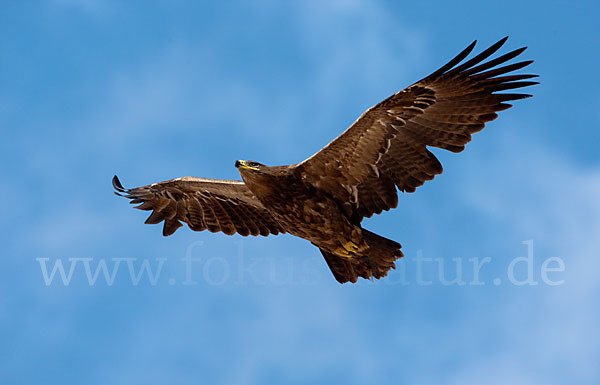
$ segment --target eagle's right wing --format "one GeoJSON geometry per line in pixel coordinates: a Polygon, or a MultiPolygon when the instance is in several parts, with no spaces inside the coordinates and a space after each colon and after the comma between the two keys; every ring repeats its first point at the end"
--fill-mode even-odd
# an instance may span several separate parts
{"type": "Polygon", "coordinates": [[[122,186],[118,178],[114,175],[113,184],[117,195],[131,199],[131,204],[140,204],[134,208],[153,211],[145,223],[150,224],[156,224],[164,221],[163,236],[172,235],[185,222],[193,231],[201,231],[207,229],[212,232],[223,232],[229,235],[237,233],[244,236],[251,235],[263,235],[276,234],[286,232],[245,185],[242,181],[220,180],[190,177],[179,178],[136,188],[126,189],[122,186]]]}

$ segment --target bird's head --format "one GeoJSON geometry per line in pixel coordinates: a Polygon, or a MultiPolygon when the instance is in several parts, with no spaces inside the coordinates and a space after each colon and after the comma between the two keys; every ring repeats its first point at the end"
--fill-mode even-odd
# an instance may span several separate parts
{"type": "Polygon", "coordinates": [[[261,173],[265,171],[267,167],[267,166],[264,165],[260,163],[253,161],[236,160],[235,162],[235,166],[239,171],[242,174],[249,172],[250,173],[261,173]]]}
{"type": "Polygon", "coordinates": [[[250,189],[256,194],[265,194],[269,192],[265,190],[271,184],[268,182],[272,177],[269,167],[254,161],[237,160],[234,165],[238,170],[243,180],[250,189]]]}

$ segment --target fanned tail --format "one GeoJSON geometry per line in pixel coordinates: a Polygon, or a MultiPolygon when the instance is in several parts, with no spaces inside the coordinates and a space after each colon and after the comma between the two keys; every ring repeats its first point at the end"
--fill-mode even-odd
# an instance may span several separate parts
{"type": "Polygon", "coordinates": [[[356,283],[359,276],[366,279],[374,278],[378,279],[386,276],[390,269],[395,269],[394,261],[402,257],[401,244],[373,233],[367,230],[363,229],[363,236],[369,248],[360,254],[349,258],[341,257],[320,248],[326,262],[333,274],[336,280],[341,283],[349,282],[356,283]]]}

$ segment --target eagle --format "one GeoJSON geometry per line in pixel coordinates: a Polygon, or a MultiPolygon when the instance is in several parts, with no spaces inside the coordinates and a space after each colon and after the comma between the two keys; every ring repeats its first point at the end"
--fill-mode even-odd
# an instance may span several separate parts
{"type": "Polygon", "coordinates": [[[513,73],[531,64],[532,60],[507,63],[521,54],[526,46],[488,60],[507,41],[505,37],[473,57],[465,61],[476,45],[476,40],[446,64],[421,80],[389,97],[367,110],[344,132],[311,157],[299,163],[285,166],[268,166],[255,161],[243,160],[234,161],[242,180],[219,180],[194,177],[183,177],[126,190],[115,174],[112,182],[116,194],[130,199],[137,209],[152,211],[145,224],[164,223],[162,233],[168,237],[185,223],[192,231],[222,232],[229,235],[264,236],[286,233],[308,240],[320,250],[329,268],[338,282],[357,282],[358,278],[383,278],[403,254],[399,243],[371,232],[360,225],[363,219],[398,206],[398,191],[411,192],[443,171],[442,166],[428,147],[436,147],[456,153],[463,151],[471,136],[497,117],[497,112],[512,107],[508,102],[531,97],[530,94],[500,92],[540,84],[530,80],[538,75],[513,73]]]}

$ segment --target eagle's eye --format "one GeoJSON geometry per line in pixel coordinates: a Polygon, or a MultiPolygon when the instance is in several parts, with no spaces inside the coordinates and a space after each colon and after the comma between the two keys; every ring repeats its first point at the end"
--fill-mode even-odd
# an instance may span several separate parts
{"type": "Polygon", "coordinates": [[[251,167],[259,168],[260,164],[256,162],[252,161],[248,161],[250,162],[247,162],[247,165],[251,167]]]}

